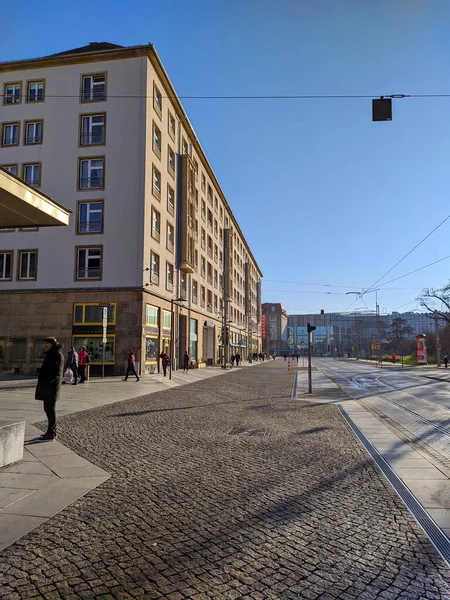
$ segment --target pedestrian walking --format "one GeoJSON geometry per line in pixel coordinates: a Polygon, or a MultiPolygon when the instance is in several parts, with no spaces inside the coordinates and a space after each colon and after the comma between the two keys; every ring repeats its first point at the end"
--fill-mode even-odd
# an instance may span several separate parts
{"type": "Polygon", "coordinates": [[[122,381],[127,381],[128,377],[130,373],[135,375],[137,381],[141,380],[140,379],[135,369],[135,355],[133,351],[129,349],[128,353],[127,364],[127,369],[125,377],[122,381]]]}
{"type": "Polygon", "coordinates": [[[284,359],[286,362],[287,356],[286,352],[283,356],[284,356],[284,359]]]}
{"type": "Polygon", "coordinates": [[[241,362],[241,357],[239,353],[240,352],[236,353],[235,358],[237,368],[239,365],[240,360],[241,362]]]}
{"type": "Polygon", "coordinates": [[[447,354],[445,354],[443,359],[446,370],[448,367],[449,359],[447,354]]]}
{"type": "Polygon", "coordinates": [[[235,356],[233,353],[230,357],[231,368],[232,367],[234,366],[235,356]]]}
{"type": "Polygon", "coordinates": [[[159,356],[159,357],[161,360],[162,367],[163,369],[163,373],[164,377],[166,377],[167,371],[167,367],[169,363],[170,358],[168,354],[164,352],[162,352],[159,356]]]}
{"type": "Polygon", "coordinates": [[[185,352],[183,359],[183,372],[187,372],[189,370],[190,358],[187,352],[185,352]]]}
{"type": "Polygon", "coordinates": [[[86,381],[86,369],[89,362],[89,356],[86,350],[86,346],[82,346],[78,355],[78,373],[80,377],[80,385],[86,381]]]}
{"type": "Polygon", "coordinates": [[[394,363],[395,365],[396,359],[396,354],[397,353],[393,352],[391,357],[392,359],[392,363],[394,363]]]}
{"type": "Polygon", "coordinates": [[[53,337],[47,337],[44,341],[44,346],[45,356],[39,371],[38,380],[35,393],[35,399],[43,401],[44,410],[48,421],[47,432],[40,437],[38,441],[50,441],[56,439],[56,416],[55,405],[60,393],[64,367],[64,356],[62,350],[62,345],[53,337]]]}
{"type": "Polygon", "coordinates": [[[73,380],[72,385],[77,385],[78,369],[78,354],[75,349],[74,347],[70,347],[69,349],[66,367],[71,369],[73,373],[73,380]]]}

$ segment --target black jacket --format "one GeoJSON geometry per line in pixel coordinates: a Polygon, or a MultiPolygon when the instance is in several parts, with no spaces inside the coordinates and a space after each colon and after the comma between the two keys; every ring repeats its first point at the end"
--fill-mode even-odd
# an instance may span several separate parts
{"type": "Polygon", "coordinates": [[[64,357],[61,344],[55,344],[46,354],[40,369],[36,388],[35,399],[40,400],[58,400],[62,381],[64,365],[64,357]]]}

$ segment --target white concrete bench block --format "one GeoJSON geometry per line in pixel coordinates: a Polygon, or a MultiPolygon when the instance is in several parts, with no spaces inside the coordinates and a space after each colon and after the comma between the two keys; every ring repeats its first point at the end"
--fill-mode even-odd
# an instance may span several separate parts
{"type": "Polygon", "coordinates": [[[0,467],[2,467],[22,460],[23,456],[25,432],[25,421],[13,422],[0,421],[0,467]]]}

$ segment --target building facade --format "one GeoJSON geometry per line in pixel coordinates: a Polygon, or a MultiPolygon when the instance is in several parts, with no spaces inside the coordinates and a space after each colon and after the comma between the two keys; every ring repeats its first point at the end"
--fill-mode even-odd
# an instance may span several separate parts
{"type": "Polygon", "coordinates": [[[240,348],[241,356],[261,348],[261,272],[233,214],[185,112],[153,46],[122,47],[106,43],[93,43],[86,47],[43,58],[0,64],[0,120],[1,132],[0,165],[67,206],[73,212],[71,226],[66,230],[25,229],[0,229],[0,258],[8,256],[9,269],[0,270],[0,371],[35,372],[40,363],[42,338],[53,334],[67,346],[87,346],[91,356],[91,373],[100,369],[104,358],[106,374],[122,372],[128,349],[133,349],[144,373],[158,370],[158,355],[163,349],[177,358],[187,351],[196,364],[216,364],[223,356],[223,343],[240,348]]]}

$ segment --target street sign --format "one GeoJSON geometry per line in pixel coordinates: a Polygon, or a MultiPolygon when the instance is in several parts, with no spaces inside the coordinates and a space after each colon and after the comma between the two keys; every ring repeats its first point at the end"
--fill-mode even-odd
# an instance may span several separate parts
{"type": "Polygon", "coordinates": [[[300,345],[303,346],[305,345],[305,342],[303,341],[301,341],[300,345]]]}

